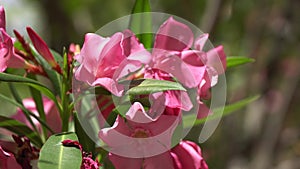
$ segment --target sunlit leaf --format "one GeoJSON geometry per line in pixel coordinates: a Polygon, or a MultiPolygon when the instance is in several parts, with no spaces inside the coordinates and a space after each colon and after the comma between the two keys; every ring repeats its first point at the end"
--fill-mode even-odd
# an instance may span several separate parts
{"type": "Polygon", "coordinates": [[[143,95],[159,92],[170,90],[179,90],[186,91],[186,89],[180,84],[176,82],[167,81],[163,80],[147,79],[138,79],[140,80],[132,81],[130,85],[131,85],[135,86],[131,88],[127,91],[127,94],[132,95],[143,95]]]}
{"type": "Polygon", "coordinates": [[[248,63],[251,63],[255,61],[254,59],[246,57],[240,56],[230,56],[232,57],[227,57],[226,60],[227,64],[227,68],[235,67],[241,65],[248,63]]]}
{"type": "Polygon", "coordinates": [[[80,149],[79,149],[75,147],[71,147],[63,146],[61,142],[67,139],[74,140],[78,141],[78,139],[75,133],[63,133],[61,134],[57,134],[52,136],[48,139],[44,145],[41,150],[39,159],[38,163],[38,167],[42,169],[80,169],[81,164],[82,160],[82,155],[80,149]]]}

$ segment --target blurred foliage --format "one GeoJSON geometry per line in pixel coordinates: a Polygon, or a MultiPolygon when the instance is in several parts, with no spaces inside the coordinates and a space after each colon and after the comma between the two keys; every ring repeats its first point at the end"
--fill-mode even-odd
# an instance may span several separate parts
{"type": "MultiPolygon", "coordinates": [[[[299,104],[300,94],[299,86],[300,68],[299,50],[300,46],[300,17],[300,0],[174,0],[152,0],[151,3],[153,11],[169,13],[183,18],[196,25],[205,32],[210,33],[210,39],[214,45],[223,44],[227,55],[244,56],[256,59],[256,63],[231,69],[227,72],[228,102],[234,102],[250,95],[261,94],[262,98],[250,105],[244,110],[223,119],[213,136],[201,146],[210,168],[217,169],[227,168],[232,169],[240,168],[245,169],[266,169],[270,168],[283,169],[300,169],[300,125],[300,108],[299,104]]],[[[41,27],[43,28],[40,33],[45,37],[49,45],[58,51],[62,52],[62,46],[67,46],[71,43],[83,44],[84,34],[88,32],[95,32],[98,28],[115,19],[130,14],[134,0],[44,0],[40,1],[34,0],[18,0],[24,2],[38,4],[37,14],[42,18],[41,27]]],[[[26,23],[22,18],[22,12],[19,14],[19,22],[26,23]]],[[[193,129],[194,133],[202,127],[193,129]]],[[[7,12],[11,9],[7,7],[7,12]]]]}

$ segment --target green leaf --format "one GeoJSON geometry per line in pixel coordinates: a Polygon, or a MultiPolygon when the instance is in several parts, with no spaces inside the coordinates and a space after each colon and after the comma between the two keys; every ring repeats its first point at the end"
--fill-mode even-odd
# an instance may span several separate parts
{"type": "Polygon", "coordinates": [[[240,56],[230,56],[232,57],[227,57],[226,60],[227,64],[227,68],[235,67],[241,65],[248,63],[251,63],[255,61],[254,59],[246,57],[240,56]]]}
{"type": "MultiPolygon", "coordinates": [[[[59,95],[60,97],[61,95],[61,91],[60,87],[61,81],[60,75],[55,71],[52,68],[49,64],[35,49],[33,45],[30,45],[31,49],[32,52],[35,57],[41,65],[45,71],[48,76],[48,77],[52,84],[54,89],[54,93],[59,95]]],[[[56,53],[55,56],[55,57],[59,58],[59,55],[58,57],[56,53]]],[[[54,53],[54,51],[51,52],[54,53]]]]}
{"type": "Polygon", "coordinates": [[[32,87],[40,91],[46,96],[52,100],[53,100],[56,105],[60,111],[61,108],[60,105],[59,105],[55,96],[49,89],[42,84],[37,81],[27,78],[16,75],[8,74],[4,73],[0,73],[0,81],[9,82],[13,82],[22,83],[32,87]]]}
{"type": "Polygon", "coordinates": [[[230,115],[232,113],[244,107],[250,103],[256,100],[261,96],[257,95],[255,96],[249,97],[232,104],[228,105],[225,106],[223,110],[223,108],[219,108],[212,110],[213,112],[213,114],[206,117],[207,118],[197,119],[195,121],[196,116],[194,114],[190,115],[183,116],[184,127],[186,128],[191,127],[194,125],[199,125],[205,123],[206,121],[213,120],[219,117],[224,116],[230,115]]]}
{"type": "Polygon", "coordinates": [[[63,62],[63,58],[60,54],[55,51],[51,49],[50,50],[50,51],[52,54],[56,62],[62,67],[63,62]]]}
{"type": "Polygon", "coordinates": [[[86,152],[90,152],[94,153],[95,148],[95,144],[93,140],[88,136],[82,127],[80,121],[79,121],[77,113],[74,113],[74,117],[75,131],[78,137],[79,141],[83,148],[86,152]]]}
{"type": "MultiPolygon", "coordinates": [[[[24,112],[26,117],[31,119],[28,119],[29,123],[30,121],[33,126],[34,124],[32,122],[31,118],[29,117],[31,116],[37,120],[41,125],[47,129],[52,133],[54,133],[53,131],[47,124],[44,120],[40,118],[30,111],[24,107],[24,105],[20,103],[16,102],[16,101],[1,94],[0,95],[0,99],[1,99],[10,103],[18,107],[24,112]]],[[[34,128],[36,129],[35,125],[34,128]]]]}
{"type": "Polygon", "coordinates": [[[148,49],[152,47],[153,36],[152,33],[152,22],[151,9],[149,0],[136,0],[133,8],[132,13],[130,20],[129,29],[130,29],[134,32],[141,43],[143,43],[145,48],[148,49]]]}
{"type": "Polygon", "coordinates": [[[78,141],[77,137],[75,133],[64,133],[60,134],[57,134],[52,136],[48,139],[44,145],[41,150],[39,159],[38,164],[38,168],[45,169],[80,169],[80,168],[82,161],[82,155],[80,149],[79,149],[75,147],[71,147],[63,146],[61,142],[67,139],[78,141]]]}
{"type": "Polygon", "coordinates": [[[134,84],[132,85],[135,87],[130,88],[127,92],[127,94],[132,95],[144,95],[148,94],[170,90],[179,90],[186,91],[186,89],[180,84],[176,82],[167,81],[163,80],[147,79],[139,79],[137,80],[133,80],[130,85],[134,84]]]}
{"type": "Polygon", "coordinates": [[[0,115],[0,127],[4,128],[10,131],[19,135],[25,136],[29,138],[33,144],[40,148],[41,146],[42,148],[43,143],[41,139],[37,133],[32,130],[26,125],[18,121],[11,118],[10,118],[0,115]]]}
{"type": "Polygon", "coordinates": [[[38,132],[38,131],[35,125],[30,117],[30,113],[29,110],[26,109],[23,104],[22,100],[19,95],[17,91],[12,83],[9,83],[9,87],[12,94],[15,100],[15,101],[3,95],[1,95],[1,98],[19,107],[22,107],[24,111],[23,112],[26,117],[26,118],[31,125],[34,129],[34,131],[38,132]]]}

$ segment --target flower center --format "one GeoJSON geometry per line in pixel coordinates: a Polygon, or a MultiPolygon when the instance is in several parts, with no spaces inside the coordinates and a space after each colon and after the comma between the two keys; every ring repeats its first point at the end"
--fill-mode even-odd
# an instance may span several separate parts
{"type": "Polygon", "coordinates": [[[147,138],[151,136],[151,134],[149,130],[144,129],[140,128],[136,128],[132,134],[131,135],[132,137],[137,138],[147,138]]]}

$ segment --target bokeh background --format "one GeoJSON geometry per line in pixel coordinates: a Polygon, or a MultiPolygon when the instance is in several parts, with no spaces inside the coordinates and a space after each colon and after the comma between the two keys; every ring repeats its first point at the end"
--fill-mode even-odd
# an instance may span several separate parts
{"type": "MultiPolygon", "coordinates": [[[[201,145],[204,156],[211,169],[300,169],[300,92],[299,88],[300,68],[300,1],[296,0],[151,0],[152,11],[169,13],[184,18],[199,27],[202,31],[210,33],[210,39],[215,46],[222,44],[228,56],[245,56],[256,59],[255,63],[230,69],[226,72],[227,82],[227,102],[231,103],[253,95],[260,94],[261,98],[241,110],[223,118],[216,131],[210,139],[201,145]]],[[[130,14],[135,0],[18,0],[0,0],[0,4],[4,6],[6,10],[8,33],[13,36],[12,30],[16,29],[25,35],[25,27],[30,26],[40,34],[50,46],[59,52],[63,51],[61,46],[67,46],[71,43],[83,44],[84,33],[94,32],[107,23],[122,16],[130,14]]],[[[1,105],[0,111],[12,111],[11,107],[1,105]]],[[[1,92],[6,90],[5,83],[0,85],[1,92]]],[[[23,90],[25,97],[27,91],[23,90]]]]}

